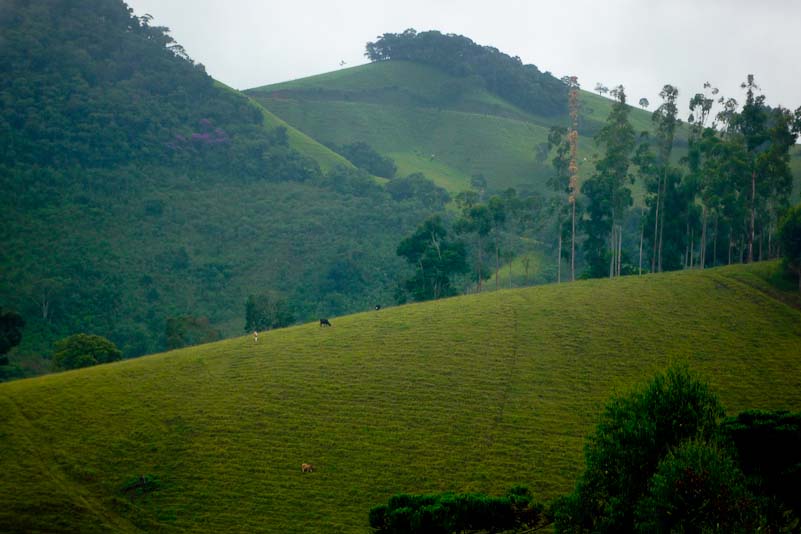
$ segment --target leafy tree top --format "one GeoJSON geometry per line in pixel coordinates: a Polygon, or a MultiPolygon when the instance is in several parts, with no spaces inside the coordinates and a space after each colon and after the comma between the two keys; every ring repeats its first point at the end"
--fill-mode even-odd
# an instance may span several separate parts
{"type": "Polygon", "coordinates": [[[481,78],[488,89],[525,110],[545,115],[556,115],[566,113],[567,89],[563,83],[547,72],[543,73],[535,65],[523,64],[520,58],[507,55],[493,47],[479,45],[463,35],[446,34],[433,30],[418,33],[415,29],[408,29],[401,33],[385,33],[374,42],[367,42],[365,55],[373,62],[390,59],[408,60],[429,64],[455,76],[462,77],[476,75],[481,78]]]}
{"type": "Polygon", "coordinates": [[[60,341],[56,342],[53,360],[56,366],[61,369],[73,369],[91,366],[98,364],[112,362],[121,359],[122,353],[111,341],[101,336],[79,333],[68,337],[60,341]]]}

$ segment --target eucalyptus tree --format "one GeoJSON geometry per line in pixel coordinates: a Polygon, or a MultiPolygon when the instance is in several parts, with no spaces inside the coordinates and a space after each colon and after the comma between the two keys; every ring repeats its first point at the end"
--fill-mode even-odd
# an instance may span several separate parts
{"type": "Polygon", "coordinates": [[[625,211],[632,203],[631,191],[627,185],[630,181],[629,170],[632,152],[635,146],[635,132],[629,120],[630,107],[626,103],[626,96],[623,86],[619,86],[611,91],[615,101],[605,124],[595,137],[596,144],[603,148],[603,152],[595,165],[595,172],[583,185],[581,190],[588,200],[587,215],[583,225],[586,233],[584,252],[590,276],[595,277],[603,276],[604,265],[608,259],[610,277],[620,274],[621,268],[622,233],[622,222],[625,211]]]}
{"type": "Polygon", "coordinates": [[[657,147],[658,164],[661,170],[658,179],[656,191],[653,244],[652,263],[651,268],[652,272],[662,271],[662,247],[664,232],[664,198],[669,173],[670,159],[673,147],[676,127],[680,122],[677,117],[678,109],[676,103],[679,89],[667,83],[660,92],[662,103],[652,115],[652,120],[654,124],[657,147]]]}
{"type": "Polygon", "coordinates": [[[570,144],[567,138],[567,129],[559,126],[552,126],[549,131],[548,140],[549,151],[556,150],[551,162],[555,173],[548,179],[547,183],[557,194],[552,208],[556,215],[558,240],[557,249],[557,283],[561,282],[561,271],[563,252],[564,221],[567,217],[567,211],[569,206],[570,184],[571,175],[569,170],[570,160],[570,144]]]}

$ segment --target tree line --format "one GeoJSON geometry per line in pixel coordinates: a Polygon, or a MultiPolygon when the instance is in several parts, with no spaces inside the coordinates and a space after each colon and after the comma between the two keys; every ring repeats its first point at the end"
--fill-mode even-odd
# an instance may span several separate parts
{"type": "Polygon", "coordinates": [[[562,264],[570,265],[570,279],[580,278],[594,278],[698,268],[784,257],[787,270],[798,274],[801,289],[801,257],[799,253],[798,209],[790,209],[793,179],[789,164],[790,150],[801,132],[801,107],[795,110],[768,106],[751,74],[742,85],[746,98],[741,108],[734,98],[724,98],[710,84],[690,99],[687,125],[679,118],[678,88],[666,84],[660,93],[661,103],[652,115],[652,131],[635,132],[625,91],[621,85],[609,91],[614,101],[605,123],[593,139],[599,152],[582,172],[588,173],[579,189],[577,155],[578,123],[578,80],[567,76],[571,125],[551,127],[541,155],[553,164],[549,196],[521,195],[511,189],[485,199],[486,179],[473,180],[473,188],[454,197],[458,215],[427,220],[410,236],[396,250],[414,268],[414,275],[401,284],[400,301],[409,296],[418,301],[452,295],[474,288],[480,292],[484,281],[494,274],[497,288],[501,265],[509,265],[511,282],[512,260],[517,256],[525,267],[528,284],[528,253],[536,242],[556,242],[556,280],[562,281],[562,264]],[[687,133],[687,152],[677,158],[677,135],[687,133]],[[635,186],[642,193],[642,201],[635,203],[635,186]],[[721,111],[712,114],[717,103],[721,111]]]}
{"type": "MultiPolygon", "coordinates": [[[[694,95],[690,100],[687,124],[687,154],[678,159],[675,155],[676,138],[682,123],[678,115],[678,88],[666,84],[660,93],[661,103],[652,115],[653,131],[636,133],[630,122],[625,90],[621,85],[611,91],[614,102],[606,123],[593,139],[600,152],[581,187],[582,215],[580,225],[585,277],[595,277],[707,267],[736,262],[748,262],[777,257],[780,252],[778,237],[779,222],[789,206],[793,186],[789,152],[801,131],[801,107],[793,112],[785,108],[768,106],[753,77],[749,75],[743,85],[745,100],[741,108],[734,98],[716,97],[719,91],[706,84],[704,92],[694,95]],[[632,190],[635,183],[645,192],[643,204],[635,206],[632,190]],[[720,105],[721,111],[712,117],[715,103],[720,105]]],[[[565,148],[561,146],[552,160],[560,189],[565,190],[564,165],[565,148]]],[[[555,145],[560,147],[559,128],[554,128],[555,145]]]]}
{"type": "Polygon", "coordinates": [[[541,72],[535,65],[523,64],[519,57],[512,57],[490,46],[480,46],[465,36],[434,31],[418,32],[414,29],[408,29],[401,33],[385,33],[372,42],[367,43],[365,56],[373,62],[391,59],[415,61],[433,66],[459,78],[473,78],[489,90],[527,111],[548,116],[563,114],[566,109],[564,98],[566,92],[559,80],[547,72],[541,72]]]}

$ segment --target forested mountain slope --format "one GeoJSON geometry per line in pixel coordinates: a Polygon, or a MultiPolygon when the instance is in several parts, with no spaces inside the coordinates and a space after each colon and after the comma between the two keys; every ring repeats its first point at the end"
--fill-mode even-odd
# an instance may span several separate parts
{"type": "MultiPolygon", "coordinates": [[[[120,0],[11,0],[0,4],[0,209],[4,216],[0,231],[0,305],[19,311],[27,321],[22,344],[12,355],[12,363],[29,362],[26,355],[50,353],[51,341],[79,331],[109,336],[129,357],[166,348],[166,319],[180,317],[204,331],[186,334],[186,343],[242,331],[246,296],[270,292],[290,303],[297,319],[362,309],[390,298],[402,263],[393,253],[399,239],[430,210],[413,199],[398,203],[378,187],[372,177],[356,172],[348,161],[282,121],[241,94],[213,81],[162,28],[151,26],[149,17],[136,17],[120,0]]],[[[35,371],[47,370],[49,362],[40,359],[35,371]]]]}
{"type": "Polygon", "coordinates": [[[686,361],[709,382],[730,415],[748,408],[801,410],[801,311],[793,283],[786,294],[767,282],[777,274],[777,262],[577,283],[479,294],[334,318],[329,329],[314,323],[269,332],[256,342],[249,336],[81,370],[0,384],[0,427],[2,434],[0,531],[136,531],[367,532],[367,510],[398,492],[462,491],[503,492],[514,484],[526,484],[540,501],[568,492],[582,466],[582,447],[608,397],[646,380],[671,363],[686,361]],[[301,462],[315,463],[315,473],[300,473],[301,462]]]}

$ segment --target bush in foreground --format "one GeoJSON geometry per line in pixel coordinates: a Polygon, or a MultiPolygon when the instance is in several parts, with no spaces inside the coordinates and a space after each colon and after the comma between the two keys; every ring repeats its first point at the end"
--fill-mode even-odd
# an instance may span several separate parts
{"type": "Polygon", "coordinates": [[[529,489],[516,485],[502,497],[493,497],[482,494],[467,493],[463,494],[449,493],[426,495],[399,494],[390,498],[388,504],[372,508],[369,513],[370,526],[375,534],[396,534],[412,532],[434,534],[447,534],[457,532],[497,532],[536,527],[542,518],[543,506],[534,502],[529,489]]]}

